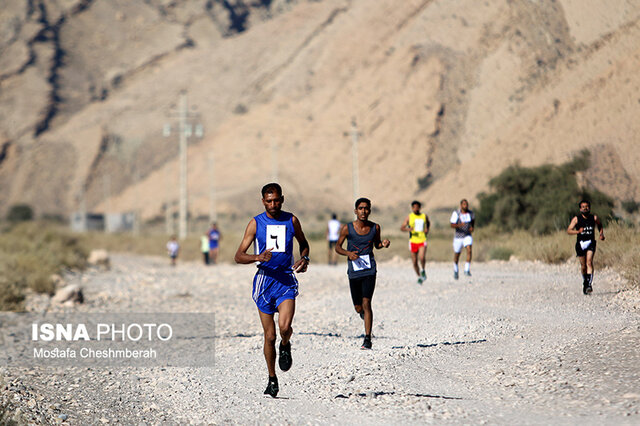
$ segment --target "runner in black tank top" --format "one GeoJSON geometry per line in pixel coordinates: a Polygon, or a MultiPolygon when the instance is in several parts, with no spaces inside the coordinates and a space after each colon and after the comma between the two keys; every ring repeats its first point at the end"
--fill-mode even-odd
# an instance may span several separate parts
{"type": "Polygon", "coordinates": [[[602,224],[596,215],[590,214],[590,202],[587,200],[583,200],[579,203],[580,213],[573,217],[567,230],[568,234],[572,235],[576,235],[577,239],[575,248],[577,256],[580,261],[583,278],[583,294],[589,294],[592,292],[593,272],[593,259],[596,249],[595,228],[598,227],[600,240],[605,240],[602,224]]]}
{"type": "Polygon", "coordinates": [[[371,300],[374,292],[376,275],[377,271],[373,248],[381,249],[389,247],[390,241],[386,239],[381,241],[380,232],[380,226],[368,220],[371,210],[371,201],[365,198],[359,198],[355,204],[356,220],[342,227],[335,249],[337,253],[348,257],[348,274],[353,304],[355,309],[364,321],[365,335],[362,349],[371,349],[371,336],[373,313],[372,315],[371,300]],[[342,247],[345,239],[348,241],[347,250],[342,247]]]}

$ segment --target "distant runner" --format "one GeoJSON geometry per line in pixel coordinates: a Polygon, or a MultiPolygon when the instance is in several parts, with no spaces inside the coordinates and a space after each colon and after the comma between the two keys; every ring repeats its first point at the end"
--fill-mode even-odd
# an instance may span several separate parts
{"type": "Polygon", "coordinates": [[[381,241],[381,229],[379,225],[368,220],[371,210],[371,201],[366,198],[359,198],[355,203],[356,220],[347,224],[342,227],[335,249],[337,253],[348,257],[348,274],[352,300],[356,311],[364,321],[365,336],[361,349],[368,349],[372,348],[371,335],[373,317],[371,303],[375,286],[377,269],[373,251],[374,247],[378,249],[389,247],[390,241],[386,239],[381,241]],[[347,251],[342,248],[345,239],[347,240],[347,251]]]}
{"type": "Polygon", "coordinates": [[[209,254],[211,264],[216,264],[219,250],[219,244],[221,237],[220,231],[218,230],[217,223],[213,222],[208,232],[209,240],[209,249],[210,253],[209,254]]]}
{"type": "Polygon", "coordinates": [[[264,393],[275,398],[279,390],[275,368],[276,350],[275,352],[276,332],[274,320],[274,313],[279,312],[278,322],[281,339],[279,350],[279,366],[282,371],[291,369],[292,361],[290,337],[293,331],[291,327],[295,309],[295,299],[298,294],[298,284],[294,272],[302,273],[306,271],[309,263],[309,246],[297,217],[290,213],[281,210],[284,199],[280,185],[275,182],[263,186],[261,193],[265,211],[251,219],[235,255],[235,262],[242,264],[257,263],[258,270],[253,281],[253,299],[256,303],[264,334],[264,353],[269,375],[268,385],[264,393]],[[298,242],[300,249],[300,259],[294,263],[293,250],[293,241],[294,237],[298,242]],[[251,255],[246,253],[253,242],[256,254],[251,255]]]}
{"type": "Polygon", "coordinates": [[[200,244],[200,248],[203,255],[204,264],[209,266],[209,255],[210,245],[209,240],[208,233],[203,234],[205,235],[201,235],[200,244]]]}
{"type": "Polygon", "coordinates": [[[170,241],[168,242],[167,243],[166,247],[170,258],[171,266],[175,266],[176,264],[176,260],[179,254],[179,250],[180,248],[179,244],[175,235],[172,235],[170,241]]]}
{"type": "Polygon", "coordinates": [[[328,265],[337,265],[337,255],[334,249],[338,239],[341,226],[342,226],[341,222],[337,219],[337,215],[332,213],[332,219],[328,221],[327,230],[326,236],[328,241],[328,265]]]}
{"type": "Polygon", "coordinates": [[[472,233],[474,229],[475,217],[474,212],[468,209],[468,200],[462,199],[460,203],[460,208],[452,213],[450,220],[451,227],[455,229],[453,242],[454,258],[454,279],[458,280],[458,261],[463,247],[466,248],[467,255],[464,270],[465,276],[471,276],[470,269],[470,265],[472,257],[472,246],[473,242],[472,233]]]}
{"type": "Polygon", "coordinates": [[[577,236],[575,248],[577,256],[580,262],[583,279],[583,294],[587,295],[592,293],[592,285],[594,272],[593,263],[593,259],[596,249],[595,229],[597,225],[599,232],[599,240],[605,240],[603,225],[597,216],[590,213],[590,202],[587,200],[582,200],[579,204],[580,213],[573,217],[567,229],[568,234],[577,236]]]}
{"type": "Polygon", "coordinates": [[[421,212],[421,203],[416,200],[411,203],[412,212],[407,217],[401,227],[401,231],[410,233],[409,247],[414,270],[418,277],[417,283],[422,284],[426,279],[425,262],[427,247],[427,235],[429,231],[430,223],[427,215],[421,212]],[[418,259],[419,259],[421,269],[419,268],[418,259]]]}

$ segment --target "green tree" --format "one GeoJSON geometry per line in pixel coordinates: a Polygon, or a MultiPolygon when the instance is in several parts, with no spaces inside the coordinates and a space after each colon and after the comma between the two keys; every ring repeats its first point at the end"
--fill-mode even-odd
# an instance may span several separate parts
{"type": "Polygon", "coordinates": [[[578,202],[582,199],[589,199],[595,212],[606,222],[613,216],[613,200],[605,194],[597,190],[582,188],[577,184],[576,173],[585,170],[589,167],[589,152],[584,150],[567,163],[560,165],[544,165],[532,168],[522,167],[518,165],[511,166],[489,181],[490,192],[478,194],[480,205],[477,216],[478,225],[493,223],[503,230],[523,229],[542,234],[565,228],[571,217],[578,212],[578,202]]]}
{"type": "Polygon", "coordinates": [[[28,221],[33,220],[33,209],[29,205],[25,204],[16,204],[11,207],[7,215],[7,220],[11,222],[17,222],[28,221]]]}

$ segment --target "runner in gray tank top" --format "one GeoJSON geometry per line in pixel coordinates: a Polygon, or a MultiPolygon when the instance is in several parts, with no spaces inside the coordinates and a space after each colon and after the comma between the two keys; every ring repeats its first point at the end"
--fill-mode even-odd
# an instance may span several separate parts
{"type": "Polygon", "coordinates": [[[348,257],[348,274],[352,299],[355,309],[364,321],[365,335],[361,349],[371,349],[371,335],[373,315],[371,305],[375,284],[377,271],[373,248],[381,249],[389,247],[390,243],[389,239],[381,240],[381,229],[379,225],[368,220],[371,210],[371,201],[366,198],[360,198],[355,203],[356,220],[342,227],[335,249],[337,253],[348,257]],[[347,251],[342,247],[345,240],[347,240],[347,251]]]}

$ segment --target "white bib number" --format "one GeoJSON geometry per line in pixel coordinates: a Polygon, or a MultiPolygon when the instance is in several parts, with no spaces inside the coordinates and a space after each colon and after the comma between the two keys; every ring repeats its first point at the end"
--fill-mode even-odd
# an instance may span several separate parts
{"type": "Polygon", "coordinates": [[[415,232],[423,232],[424,230],[424,220],[422,219],[415,219],[414,223],[414,227],[413,227],[415,232]]]}
{"type": "Polygon", "coordinates": [[[591,244],[591,240],[586,240],[588,241],[581,241],[579,242],[582,250],[583,250],[587,249],[590,245],[591,244]]]}
{"type": "Polygon", "coordinates": [[[272,252],[285,252],[286,246],[286,225],[266,225],[266,249],[272,249],[272,252]]]}
{"type": "Polygon", "coordinates": [[[359,271],[369,269],[371,269],[371,260],[369,255],[361,255],[359,258],[354,261],[350,261],[352,262],[352,266],[354,271],[359,271]]]}

